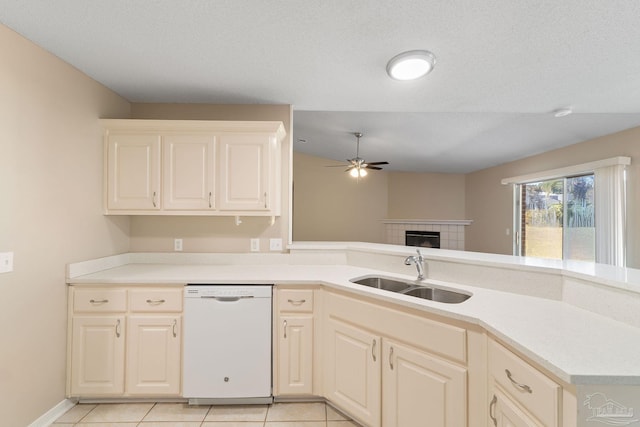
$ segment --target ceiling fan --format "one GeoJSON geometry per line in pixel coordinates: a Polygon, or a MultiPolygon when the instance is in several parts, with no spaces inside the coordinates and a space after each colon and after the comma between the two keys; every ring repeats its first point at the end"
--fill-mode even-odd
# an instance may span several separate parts
{"type": "Polygon", "coordinates": [[[390,163],[386,161],[380,162],[367,162],[362,158],[359,157],[359,148],[360,138],[364,135],[360,132],[355,132],[354,135],[357,139],[356,157],[351,159],[347,159],[347,162],[349,162],[348,166],[345,172],[349,172],[351,176],[358,178],[363,177],[367,175],[367,169],[374,170],[382,170],[382,166],[381,168],[380,165],[387,165],[390,163]]]}

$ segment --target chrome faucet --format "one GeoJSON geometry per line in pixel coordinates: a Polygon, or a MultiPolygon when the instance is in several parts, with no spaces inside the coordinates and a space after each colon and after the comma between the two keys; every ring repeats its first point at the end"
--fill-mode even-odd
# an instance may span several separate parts
{"type": "Polygon", "coordinates": [[[424,280],[424,259],[419,249],[416,250],[418,256],[409,256],[405,259],[404,264],[407,265],[411,265],[412,262],[416,265],[417,273],[418,273],[417,280],[424,280]]]}

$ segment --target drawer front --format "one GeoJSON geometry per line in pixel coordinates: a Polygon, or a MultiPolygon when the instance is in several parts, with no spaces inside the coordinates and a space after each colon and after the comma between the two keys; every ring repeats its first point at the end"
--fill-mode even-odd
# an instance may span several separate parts
{"type": "Polygon", "coordinates": [[[278,310],[282,312],[305,312],[309,313],[313,311],[313,290],[309,289],[284,289],[282,290],[278,290],[278,310]]]}
{"type": "Polygon", "coordinates": [[[168,288],[142,288],[140,289],[131,289],[129,292],[130,310],[133,312],[182,312],[183,304],[183,288],[176,289],[168,288]]]}
{"type": "Polygon", "coordinates": [[[561,390],[560,386],[506,348],[490,339],[489,346],[489,370],[495,381],[511,396],[520,403],[545,425],[551,427],[559,425],[558,419],[559,413],[559,398],[561,390]]]}
{"type": "Polygon", "coordinates": [[[97,288],[85,289],[81,289],[75,288],[73,296],[73,306],[74,312],[91,312],[95,313],[116,312],[122,312],[126,311],[126,289],[120,289],[97,288]]]}

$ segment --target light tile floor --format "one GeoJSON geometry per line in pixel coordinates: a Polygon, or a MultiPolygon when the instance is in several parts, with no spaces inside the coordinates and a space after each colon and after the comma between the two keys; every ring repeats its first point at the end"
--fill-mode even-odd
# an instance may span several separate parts
{"type": "Polygon", "coordinates": [[[103,404],[78,404],[58,419],[51,427],[357,427],[358,425],[325,403],[277,403],[270,405],[232,406],[190,406],[184,403],[107,403],[103,404]]]}

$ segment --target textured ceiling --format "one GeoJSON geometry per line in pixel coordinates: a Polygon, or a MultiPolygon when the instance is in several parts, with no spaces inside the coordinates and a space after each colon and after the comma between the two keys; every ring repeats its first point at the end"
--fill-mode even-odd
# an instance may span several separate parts
{"type": "Polygon", "coordinates": [[[338,160],[354,156],[356,142],[351,132],[362,131],[361,155],[371,161],[390,160],[388,169],[443,172],[468,172],[640,125],[640,2],[635,0],[489,1],[393,0],[272,0],[156,0],[152,1],[42,0],[0,0],[0,21],[133,102],[254,103],[282,103],[294,106],[294,140],[307,139],[307,144],[296,143],[293,149],[338,160]],[[437,56],[436,68],[425,78],[412,82],[398,82],[386,77],[385,62],[400,52],[414,49],[429,49],[437,56]],[[551,110],[572,105],[576,114],[558,119],[551,117],[551,110]]]}

